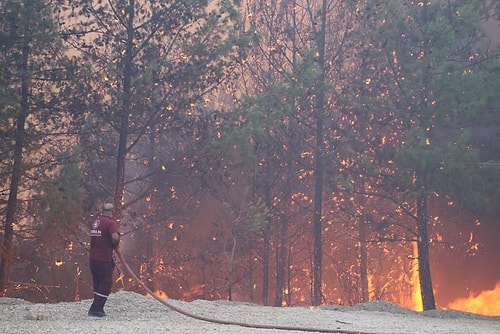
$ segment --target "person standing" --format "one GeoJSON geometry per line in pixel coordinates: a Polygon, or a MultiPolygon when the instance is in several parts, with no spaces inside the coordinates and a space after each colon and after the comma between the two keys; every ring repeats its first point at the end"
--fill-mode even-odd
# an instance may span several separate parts
{"type": "Polygon", "coordinates": [[[90,241],[89,264],[93,282],[93,292],[94,290],[93,302],[88,313],[89,316],[102,317],[106,315],[104,311],[104,306],[111,291],[112,286],[113,272],[115,265],[113,258],[113,249],[117,248],[120,242],[119,228],[117,222],[112,218],[114,207],[111,203],[106,203],[103,207],[102,213],[97,219],[92,222],[90,232],[90,241]]]}

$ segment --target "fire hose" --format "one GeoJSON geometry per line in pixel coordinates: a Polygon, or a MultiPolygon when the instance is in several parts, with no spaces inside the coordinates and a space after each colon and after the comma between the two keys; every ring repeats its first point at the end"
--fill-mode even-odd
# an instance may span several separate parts
{"type": "Polygon", "coordinates": [[[138,283],[142,288],[154,298],[161,303],[172,310],[191,318],[211,323],[227,325],[231,325],[250,328],[263,329],[270,329],[305,332],[330,333],[343,334],[376,334],[367,332],[344,330],[301,327],[285,326],[275,325],[255,324],[226,320],[215,319],[191,313],[173,305],[158,296],[139,279],[131,269],[118,248],[116,248],[115,253],[120,260],[123,266],[132,279],[138,283]]]}

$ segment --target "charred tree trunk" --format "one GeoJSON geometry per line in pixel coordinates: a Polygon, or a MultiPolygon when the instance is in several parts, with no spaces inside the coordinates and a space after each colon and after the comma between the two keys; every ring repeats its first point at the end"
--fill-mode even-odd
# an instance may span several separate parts
{"type": "Polygon", "coordinates": [[[419,278],[421,290],[421,295],[423,307],[423,311],[436,309],[431,276],[430,268],[429,245],[427,218],[427,199],[424,194],[418,198],[417,209],[417,226],[418,238],[417,242],[419,278]]]}

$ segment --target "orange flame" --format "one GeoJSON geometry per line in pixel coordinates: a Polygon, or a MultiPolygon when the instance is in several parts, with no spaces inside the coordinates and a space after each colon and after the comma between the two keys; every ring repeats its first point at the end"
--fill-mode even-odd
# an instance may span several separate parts
{"type": "Polygon", "coordinates": [[[412,284],[412,302],[413,304],[411,308],[416,311],[422,311],[423,309],[422,299],[421,292],[419,275],[418,258],[418,246],[416,242],[412,243],[413,249],[413,261],[411,282],[412,284]]]}
{"type": "Polygon", "coordinates": [[[421,294],[419,274],[418,257],[418,247],[416,242],[412,242],[412,255],[408,257],[411,259],[411,264],[409,276],[408,278],[411,286],[411,290],[406,298],[402,295],[400,296],[401,300],[397,303],[404,307],[411,309],[415,311],[421,311],[423,310],[421,294]]]}
{"type": "Polygon", "coordinates": [[[470,293],[467,298],[459,298],[449,304],[446,308],[453,309],[485,315],[496,316],[500,316],[500,282],[498,282],[493,290],[485,290],[478,293],[470,293]]]}

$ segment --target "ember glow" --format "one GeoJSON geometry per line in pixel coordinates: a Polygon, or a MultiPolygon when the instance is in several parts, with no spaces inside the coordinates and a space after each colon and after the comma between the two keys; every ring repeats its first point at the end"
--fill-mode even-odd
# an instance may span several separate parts
{"type": "MultiPolygon", "coordinates": [[[[169,298],[166,292],[165,292],[161,290],[157,290],[153,293],[158,297],[163,299],[167,299],[169,298]]],[[[154,297],[150,294],[149,293],[145,294],[146,296],[147,297],[154,297]]]]}

